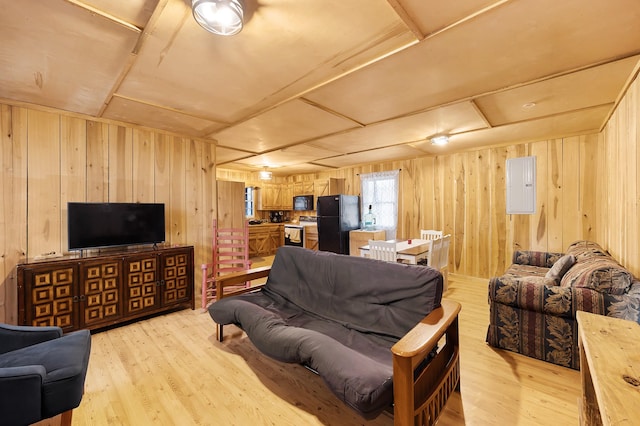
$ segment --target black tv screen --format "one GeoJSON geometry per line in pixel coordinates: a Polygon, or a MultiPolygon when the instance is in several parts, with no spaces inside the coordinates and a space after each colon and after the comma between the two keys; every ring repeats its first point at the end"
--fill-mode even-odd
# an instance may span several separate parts
{"type": "Polygon", "coordinates": [[[96,203],[68,202],[68,250],[74,250],[115,246],[150,244],[165,242],[165,213],[164,204],[158,203],[96,203]]]}

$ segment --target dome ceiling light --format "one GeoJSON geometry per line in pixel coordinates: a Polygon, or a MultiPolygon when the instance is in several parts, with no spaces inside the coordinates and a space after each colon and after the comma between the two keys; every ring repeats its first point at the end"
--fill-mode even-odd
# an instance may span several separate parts
{"type": "Polygon", "coordinates": [[[268,170],[268,168],[266,165],[263,170],[259,172],[259,178],[262,180],[271,180],[272,178],[272,172],[268,170]]]}
{"type": "Polygon", "coordinates": [[[448,136],[444,135],[439,135],[441,136],[436,136],[431,138],[431,143],[434,145],[446,145],[449,141],[449,140],[448,136]]]}
{"type": "Polygon", "coordinates": [[[214,34],[228,36],[234,35],[240,32],[243,27],[243,6],[240,0],[192,0],[192,10],[194,18],[204,29],[214,34]]]}

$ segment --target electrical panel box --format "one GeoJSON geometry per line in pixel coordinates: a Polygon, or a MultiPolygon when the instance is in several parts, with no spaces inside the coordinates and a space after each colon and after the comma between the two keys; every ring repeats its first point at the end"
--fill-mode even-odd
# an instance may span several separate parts
{"type": "Polygon", "coordinates": [[[508,159],[506,161],[506,204],[507,214],[534,214],[536,206],[536,157],[533,156],[508,159]]]}

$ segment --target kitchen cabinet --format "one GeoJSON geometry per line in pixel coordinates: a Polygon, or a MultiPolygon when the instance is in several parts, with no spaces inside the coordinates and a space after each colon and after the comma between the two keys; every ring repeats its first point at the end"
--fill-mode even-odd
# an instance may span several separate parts
{"type": "Polygon", "coordinates": [[[293,183],[281,184],[281,210],[293,210],[293,183]]]}
{"type": "Polygon", "coordinates": [[[369,240],[386,240],[386,232],[383,230],[366,231],[364,230],[354,230],[349,232],[349,254],[352,256],[360,256],[360,252],[359,248],[362,246],[367,245],[369,240]]]}
{"type": "Polygon", "coordinates": [[[345,179],[333,178],[328,178],[326,179],[316,179],[314,182],[314,191],[313,193],[316,199],[321,196],[333,195],[340,194],[344,193],[344,183],[345,179]]]}
{"type": "Polygon", "coordinates": [[[324,179],[317,179],[313,181],[309,181],[289,183],[261,183],[257,185],[257,210],[293,210],[293,197],[297,195],[314,195],[314,201],[320,196],[340,194],[344,192],[344,185],[345,179],[339,178],[328,178],[324,179]]]}
{"type": "Polygon", "coordinates": [[[293,210],[293,184],[285,183],[286,184],[263,183],[259,185],[257,202],[258,210],[293,210]]]}
{"type": "Polygon", "coordinates": [[[249,228],[249,251],[250,257],[265,256],[275,254],[277,248],[283,244],[284,225],[271,223],[270,224],[250,225],[249,228]]]}
{"type": "Polygon", "coordinates": [[[318,233],[317,226],[310,225],[312,226],[305,226],[304,229],[305,244],[305,248],[312,250],[318,250],[318,233]]]}
{"type": "Polygon", "coordinates": [[[314,182],[312,181],[304,181],[300,182],[294,182],[293,185],[293,194],[294,196],[299,195],[310,195],[314,194],[314,182]]]}
{"type": "Polygon", "coordinates": [[[280,184],[262,183],[258,190],[258,210],[282,210],[282,188],[280,184]]]}
{"type": "Polygon", "coordinates": [[[20,325],[41,326],[60,326],[65,332],[81,329],[95,329],[113,325],[151,314],[182,307],[194,309],[193,292],[193,246],[184,246],[75,258],[66,258],[28,263],[18,265],[18,321],[20,325]]]}

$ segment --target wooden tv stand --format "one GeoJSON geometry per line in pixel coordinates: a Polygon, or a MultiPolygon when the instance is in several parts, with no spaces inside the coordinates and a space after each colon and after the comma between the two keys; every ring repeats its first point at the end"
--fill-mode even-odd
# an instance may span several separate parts
{"type": "Polygon", "coordinates": [[[99,329],[162,312],[189,307],[194,310],[194,255],[193,246],[166,247],[119,251],[83,257],[67,257],[22,263],[17,266],[18,296],[18,320],[20,325],[49,326],[60,326],[65,332],[81,329],[99,329]]]}

